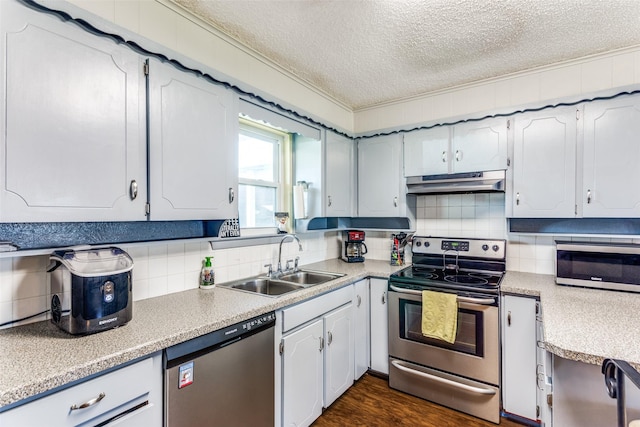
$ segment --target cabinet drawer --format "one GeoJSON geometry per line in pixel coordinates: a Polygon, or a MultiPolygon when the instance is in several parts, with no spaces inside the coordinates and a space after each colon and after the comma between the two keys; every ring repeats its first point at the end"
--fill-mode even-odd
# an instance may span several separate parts
{"type": "Polygon", "coordinates": [[[15,408],[0,414],[0,425],[25,427],[46,425],[57,426],[77,425],[85,423],[90,424],[96,424],[116,415],[146,400],[153,383],[154,365],[152,357],[141,361],[37,400],[15,408]],[[82,409],[70,410],[73,405],[79,406],[96,398],[104,392],[104,397],[99,402],[82,409]],[[122,405],[132,402],[127,406],[122,405]]]}
{"type": "Polygon", "coordinates": [[[326,294],[301,303],[292,307],[283,310],[283,333],[305,323],[326,313],[340,306],[352,301],[353,297],[353,285],[349,285],[326,294]]]}

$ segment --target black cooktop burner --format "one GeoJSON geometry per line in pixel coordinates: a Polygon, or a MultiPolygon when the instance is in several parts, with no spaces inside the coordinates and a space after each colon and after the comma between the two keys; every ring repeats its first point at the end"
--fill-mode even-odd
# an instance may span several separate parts
{"type": "Polygon", "coordinates": [[[447,274],[442,267],[439,268],[426,265],[417,265],[415,264],[390,275],[390,281],[397,284],[402,283],[409,285],[418,286],[422,285],[435,288],[443,288],[456,289],[462,286],[464,289],[493,290],[498,289],[504,272],[487,272],[462,269],[456,274],[447,274]]]}
{"type": "Polygon", "coordinates": [[[448,275],[443,278],[447,282],[458,284],[474,284],[483,285],[488,283],[488,280],[481,277],[478,277],[470,274],[468,275],[448,275]]]}

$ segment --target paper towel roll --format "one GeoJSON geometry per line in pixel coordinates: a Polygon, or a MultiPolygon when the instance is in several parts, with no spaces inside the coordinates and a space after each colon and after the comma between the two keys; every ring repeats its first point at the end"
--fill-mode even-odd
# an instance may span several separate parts
{"type": "Polygon", "coordinates": [[[294,185],[293,188],[294,217],[296,219],[304,219],[308,216],[306,214],[305,203],[305,193],[303,185],[294,185]]]}

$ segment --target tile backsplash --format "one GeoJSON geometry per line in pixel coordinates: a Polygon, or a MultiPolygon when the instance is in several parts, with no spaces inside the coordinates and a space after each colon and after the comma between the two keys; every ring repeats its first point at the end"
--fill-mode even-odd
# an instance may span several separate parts
{"type": "MultiPolygon", "coordinates": [[[[134,261],[133,280],[133,297],[134,301],[197,288],[199,284],[199,276],[204,256],[214,256],[213,261],[216,284],[266,272],[265,264],[273,263],[276,269],[279,244],[272,244],[237,248],[212,250],[208,242],[182,243],[164,243],[117,245],[130,254],[134,261]]],[[[47,311],[51,297],[49,276],[46,270],[49,263],[49,255],[7,258],[0,258],[0,325],[47,311]]],[[[282,246],[282,259],[284,268],[285,261],[299,256],[301,265],[339,257],[340,246],[335,233],[299,235],[303,246],[303,251],[299,253],[297,244],[287,241],[282,246]]],[[[10,323],[0,328],[7,328],[21,324],[49,319],[50,315],[46,313],[18,322],[10,323]]]]}
{"type": "MultiPolygon", "coordinates": [[[[508,232],[505,214],[505,195],[501,193],[456,195],[426,195],[417,197],[415,230],[418,235],[507,239],[507,270],[544,274],[555,274],[555,240],[568,240],[640,243],[640,239],[626,239],[602,237],[584,237],[516,234],[508,232]]],[[[212,250],[208,242],[163,243],[119,245],[134,258],[133,289],[134,301],[197,288],[200,270],[205,256],[212,256],[217,284],[266,272],[265,264],[273,263],[276,269],[279,244],[274,244],[212,250]]],[[[48,310],[51,295],[47,268],[49,261],[46,256],[0,258],[0,325],[48,310]]],[[[341,257],[341,232],[299,234],[304,250],[299,253],[297,244],[288,241],[283,244],[282,261],[300,256],[300,265],[341,257]]],[[[392,242],[390,232],[366,231],[365,240],[368,250],[365,259],[389,261],[392,242]]],[[[47,313],[24,320],[22,324],[50,318],[47,313]]],[[[406,262],[411,262],[411,252],[406,250],[406,262]]],[[[0,328],[5,328],[21,324],[15,321],[0,328]]]]}

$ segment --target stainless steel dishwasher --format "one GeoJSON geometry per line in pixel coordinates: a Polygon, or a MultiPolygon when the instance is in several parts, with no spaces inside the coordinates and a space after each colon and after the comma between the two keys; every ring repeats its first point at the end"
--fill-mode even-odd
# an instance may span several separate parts
{"type": "Polygon", "coordinates": [[[164,351],[165,377],[165,419],[167,427],[212,426],[274,426],[274,336],[275,314],[271,312],[261,316],[242,322],[168,348],[164,351]]]}

